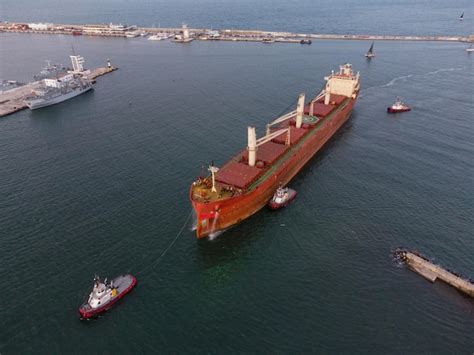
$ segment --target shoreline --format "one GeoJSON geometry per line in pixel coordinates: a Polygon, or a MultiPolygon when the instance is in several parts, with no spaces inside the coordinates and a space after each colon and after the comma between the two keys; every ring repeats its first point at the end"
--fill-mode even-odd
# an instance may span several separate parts
{"type": "MultiPolygon", "coordinates": [[[[311,34],[256,30],[229,29],[215,30],[200,28],[188,28],[192,38],[196,40],[250,41],[259,42],[266,38],[272,38],[275,42],[294,43],[299,43],[303,40],[355,40],[378,41],[430,41],[461,42],[474,43],[474,35],[453,35],[449,36],[435,35],[428,36],[410,35],[388,35],[366,34],[325,34],[315,33],[311,34]],[[211,33],[218,33],[218,35],[208,36],[211,33]]],[[[43,24],[50,27],[43,29],[34,29],[28,28],[28,24],[20,23],[10,23],[0,22],[0,32],[11,33],[22,33],[76,35],[127,38],[127,29],[115,30],[110,30],[111,26],[102,24],[87,24],[83,25],[71,24],[43,24]]],[[[140,32],[146,32],[152,35],[157,33],[178,34],[182,32],[183,28],[170,28],[140,27],[134,26],[132,30],[140,32]]]]}

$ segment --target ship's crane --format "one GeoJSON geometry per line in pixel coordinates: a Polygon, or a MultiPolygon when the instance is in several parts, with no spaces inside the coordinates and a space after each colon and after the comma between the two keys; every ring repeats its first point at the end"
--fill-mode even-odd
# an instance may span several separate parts
{"type": "MultiPolygon", "coordinates": [[[[291,127],[289,124],[287,128],[281,129],[271,133],[271,127],[283,122],[296,116],[296,128],[301,128],[303,121],[305,102],[305,94],[301,93],[298,98],[296,110],[290,112],[274,120],[266,126],[266,134],[263,138],[256,139],[255,127],[248,127],[248,144],[247,149],[249,153],[248,162],[249,166],[255,166],[256,160],[256,153],[259,146],[285,133],[287,134],[285,144],[290,146],[290,139],[291,127]]],[[[323,96],[321,94],[311,101],[310,113],[312,113],[313,102],[323,96]]]]}
{"type": "Polygon", "coordinates": [[[255,127],[248,126],[248,144],[247,148],[248,152],[248,166],[255,166],[256,160],[256,154],[258,146],[262,145],[275,138],[282,134],[287,133],[286,141],[285,144],[288,145],[290,144],[290,127],[279,130],[266,135],[258,139],[256,137],[255,127]]]}
{"type": "Polygon", "coordinates": [[[213,162],[208,168],[208,172],[209,170],[211,172],[212,180],[212,187],[211,191],[213,192],[217,192],[217,190],[215,186],[215,175],[219,170],[219,168],[214,166],[213,162]]]}
{"type": "MultiPolygon", "coordinates": [[[[301,93],[298,100],[297,110],[292,111],[284,115],[279,117],[273,121],[266,125],[266,135],[270,134],[270,128],[273,126],[292,118],[296,116],[296,126],[297,128],[301,127],[304,111],[304,107],[305,95],[301,93]],[[300,125],[297,124],[300,123],[300,125]]],[[[310,101],[310,105],[309,114],[310,116],[314,116],[314,103],[326,95],[324,89],[320,94],[310,101]]]]}

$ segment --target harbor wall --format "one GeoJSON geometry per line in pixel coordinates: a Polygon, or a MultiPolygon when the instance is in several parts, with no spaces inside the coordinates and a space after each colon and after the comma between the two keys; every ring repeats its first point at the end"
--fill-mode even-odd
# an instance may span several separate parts
{"type": "MultiPolygon", "coordinates": [[[[220,35],[211,39],[214,40],[253,41],[259,41],[263,38],[268,37],[272,37],[278,42],[298,43],[302,39],[327,40],[382,40],[405,41],[437,41],[460,42],[467,42],[474,43],[474,35],[464,36],[421,36],[362,34],[310,34],[286,32],[281,32],[258,30],[224,29],[218,31],[220,35]]],[[[89,24],[85,25],[73,24],[49,24],[48,29],[43,30],[30,28],[28,24],[20,23],[10,23],[0,22],[0,31],[6,32],[71,35],[79,33],[83,35],[110,37],[126,37],[125,31],[110,31],[109,25],[101,24],[89,24]],[[89,28],[95,28],[99,30],[96,33],[86,30],[89,28]]],[[[181,32],[181,28],[136,27],[136,30],[152,34],[162,32],[172,34],[181,32]]],[[[200,28],[190,28],[189,30],[195,39],[208,39],[205,35],[215,30],[200,28]]]]}
{"type": "Polygon", "coordinates": [[[405,255],[407,265],[413,270],[428,280],[434,282],[438,279],[454,287],[469,296],[474,298],[474,284],[456,275],[451,272],[446,270],[440,266],[436,265],[425,259],[410,252],[406,252],[405,255]]]}

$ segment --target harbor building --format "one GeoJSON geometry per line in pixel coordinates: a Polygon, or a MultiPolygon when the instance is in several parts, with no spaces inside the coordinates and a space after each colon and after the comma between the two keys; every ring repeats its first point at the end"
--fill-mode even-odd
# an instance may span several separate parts
{"type": "Polygon", "coordinates": [[[50,23],[28,23],[28,27],[32,30],[39,31],[46,31],[54,28],[54,25],[50,23]]]}
{"type": "Polygon", "coordinates": [[[126,36],[127,31],[128,32],[137,30],[137,26],[131,26],[120,24],[116,24],[111,23],[108,25],[83,25],[83,35],[91,35],[114,36],[126,36]]]}

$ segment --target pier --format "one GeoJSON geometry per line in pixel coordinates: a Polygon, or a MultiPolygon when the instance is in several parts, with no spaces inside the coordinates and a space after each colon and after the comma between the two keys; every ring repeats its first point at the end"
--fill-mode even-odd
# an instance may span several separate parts
{"type": "Polygon", "coordinates": [[[469,296],[474,298],[474,284],[454,273],[434,264],[426,258],[417,253],[404,250],[398,250],[396,253],[400,260],[406,263],[409,268],[431,282],[434,282],[438,279],[448,284],[469,296]]]}
{"type": "MultiPolygon", "coordinates": [[[[343,40],[392,41],[434,41],[463,42],[474,43],[474,34],[466,36],[459,35],[449,36],[388,35],[366,34],[326,34],[316,33],[310,34],[287,32],[252,30],[227,29],[215,30],[200,28],[185,28],[189,35],[189,40],[178,39],[177,43],[185,43],[189,42],[193,39],[202,40],[214,40],[233,41],[260,42],[266,38],[272,38],[274,42],[289,43],[300,43],[302,39],[321,40],[343,40]]],[[[88,24],[81,25],[75,24],[37,24],[15,23],[4,23],[0,22],[0,32],[34,33],[41,34],[81,35],[90,36],[117,37],[123,38],[127,37],[127,33],[132,31],[146,32],[151,34],[162,33],[174,34],[179,36],[183,34],[183,28],[166,28],[146,27],[128,26],[120,25],[88,24]]]]}
{"type": "MultiPolygon", "coordinates": [[[[25,101],[28,97],[34,95],[36,90],[38,90],[41,86],[41,81],[35,81],[8,90],[0,91],[0,117],[8,115],[27,108],[25,101]]],[[[98,77],[112,72],[118,69],[118,68],[112,66],[108,67],[101,67],[86,71],[82,77],[93,82],[98,77]]]]}
{"type": "Polygon", "coordinates": [[[86,78],[90,80],[95,81],[96,78],[112,72],[118,69],[119,68],[111,66],[109,67],[101,67],[90,70],[90,73],[83,76],[86,78]]]}
{"type": "Polygon", "coordinates": [[[34,94],[35,89],[38,89],[40,85],[39,81],[34,82],[1,92],[0,93],[0,117],[19,111],[23,109],[27,108],[24,99],[34,94]]]}

